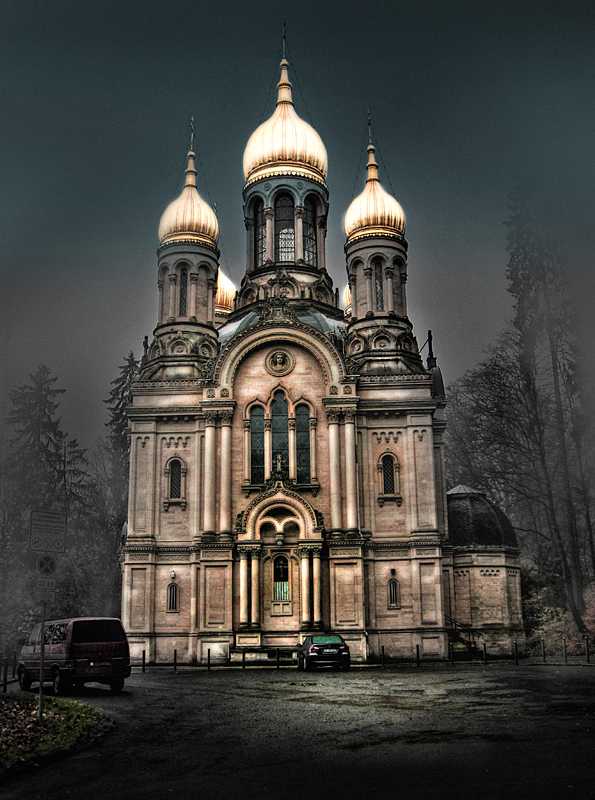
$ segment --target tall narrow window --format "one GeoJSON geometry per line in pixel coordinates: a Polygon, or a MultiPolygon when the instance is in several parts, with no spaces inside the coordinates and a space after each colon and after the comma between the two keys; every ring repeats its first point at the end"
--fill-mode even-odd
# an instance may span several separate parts
{"type": "Polygon", "coordinates": [[[186,267],[181,269],[180,274],[180,282],[179,305],[179,316],[183,317],[187,315],[187,292],[188,276],[186,267]]]}
{"type": "Polygon", "coordinates": [[[179,595],[178,586],[176,583],[172,583],[168,586],[167,603],[167,611],[171,612],[179,610],[178,601],[179,603],[179,595]]]}
{"type": "Polygon", "coordinates": [[[383,493],[386,495],[390,495],[395,494],[395,482],[394,459],[389,455],[385,455],[382,459],[383,487],[383,493]]]}
{"type": "Polygon", "coordinates": [[[265,468],[264,447],[264,409],[258,405],[252,408],[250,416],[251,442],[251,484],[260,484],[264,483],[265,468]]]}
{"type": "Polygon", "coordinates": [[[308,265],[317,266],[317,251],[316,228],[316,208],[315,203],[312,198],[307,197],[304,204],[303,225],[303,244],[304,260],[308,265]]]}
{"type": "Polygon", "coordinates": [[[292,197],[288,194],[280,194],[275,201],[275,262],[291,262],[295,260],[295,241],[294,218],[294,203],[292,197]]]}
{"type": "Polygon", "coordinates": [[[399,585],[397,579],[391,579],[388,583],[388,606],[394,608],[399,607],[400,603],[399,596],[399,585]]]}
{"type": "Polygon", "coordinates": [[[289,601],[289,567],[287,558],[284,556],[280,556],[275,559],[273,569],[273,601],[289,601]]]}
{"type": "Polygon", "coordinates": [[[297,483],[310,483],[310,436],[309,413],[308,407],[304,405],[299,405],[296,410],[296,441],[297,483]]]}
{"type": "Polygon", "coordinates": [[[254,207],[254,263],[255,267],[260,267],[265,264],[266,256],[266,221],[264,211],[264,204],[262,200],[258,200],[254,207]]]}
{"type": "Polygon", "coordinates": [[[280,469],[287,470],[289,463],[288,409],[287,403],[283,392],[279,391],[275,393],[273,402],[271,406],[272,426],[272,461],[273,471],[280,469]]]}
{"type": "Polygon", "coordinates": [[[170,499],[177,499],[181,498],[182,478],[181,462],[178,460],[173,460],[170,464],[170,490],[169,495],[170,499]]]}
{"type": "Polygon", "coordinates": [[[383,288],[383,273],[382,262],[377,259],[374,263],[375,295],[376,293],[376,311],[384,311],[383,288]]]}

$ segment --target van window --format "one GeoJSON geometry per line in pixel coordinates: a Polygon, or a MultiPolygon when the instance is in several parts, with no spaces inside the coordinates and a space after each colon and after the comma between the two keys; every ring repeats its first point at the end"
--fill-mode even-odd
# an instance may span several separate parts
{"type": "Polygon", "coordinates": [[[113,642],[122,642],[126,641],[126,635],[119,620],[104,620],[78,620],[73,622],[72,637],[72,643],[113,642]]]}
{"type": "Polygon", "coordinates": [[[40,631],[40,625],[36,625],[30,632],[29,637],[27,644],[30,645],[35,645],[38,643],[40,631]]]}
{"type": "Polygon", "coordinates": [[[61,623],[56,625],[55,624],[52,643],[55,644],[60,644],[65,642],[67,637],[68,623],[61,623]]]}
{"type": "Polygon", "coordinates": [[[52,635],[54,629],[54,625],[49,625],[51,626],[46,627],[44,633],[44,641],[47,646],[51,643],[52,635]]]}

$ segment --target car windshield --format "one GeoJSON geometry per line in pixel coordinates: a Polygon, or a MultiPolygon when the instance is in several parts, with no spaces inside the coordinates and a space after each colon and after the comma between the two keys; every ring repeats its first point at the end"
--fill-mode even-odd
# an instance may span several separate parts
{"type": "Polygon", "coordinates": [[[341,637],[337,635],[329,635],[325,636],[313,636],[312,640],[314,644],[341,644],[343,641],[341,637]]]}
{"type": "Polygon", "coordinates": [[[122,642],[126,640],[125,634],[119,620],[106,620],[78,620],[73,623],[72,643],[78,643],[105,642],[122,642]]]}

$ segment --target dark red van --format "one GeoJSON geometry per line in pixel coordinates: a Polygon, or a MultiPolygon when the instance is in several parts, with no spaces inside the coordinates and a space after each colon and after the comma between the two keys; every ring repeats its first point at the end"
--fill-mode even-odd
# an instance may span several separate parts
{"type": "MultiPolygon", "coordinates": [[[[62,694],[72,686],[79,687],[88,682],[96,682],[108,684],[113,692],[120,692],[131,672],[128,641],[120,620],[116,618],[93,618],[89,617],[48,621],[44,627],[44,669],[43,680],[52,682],[55,694],[62,694]]],[[[21,688],[26,691],[30,688],[32,683],[40,680],[41,624],[33,628],[21,650],[18,665],[18,677],[21,688]]]]}

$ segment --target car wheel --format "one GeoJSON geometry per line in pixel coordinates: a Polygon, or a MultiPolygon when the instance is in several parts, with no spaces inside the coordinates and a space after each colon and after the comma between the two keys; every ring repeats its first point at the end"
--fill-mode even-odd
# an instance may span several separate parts
{"type": "Polygon", "coordinates": [[[303,656],[298,655],[297,662],[297,668],[300,672],[304,670],[304,661],[303,656]]]}
{"type": "Polygon", "coordinates": [[[52,678],[53,692],[55,696],[63,695],[67,693],[70,683],[57,669],[52,678]]]}
{"type": "Polygon", "coordinates": [[[32,681],[30,674],[23,668],[19,672],[18,677],[20,689],[23,691],[29,691],[31,687],[32,681]]]}
{"type": "Polygon", "coordinates": [[[349,661],[342,665],[342,669],[345,671],[348,671],[350,668],[350,663],[349,661]]]}
{"type": "Polygon", "coordinates": [[[311,671],[313,670],[315,665],[306,657],[305,656],[304,663],[304,667],[306,671],[311,671]]]}
{"type": "Polygon", "coordinates": [[[123,690],[124,684],[124,678],[120,677],[119,678],[115,678],[110,681],[110,688],[113,694],[119,694],[123,690]]]}

